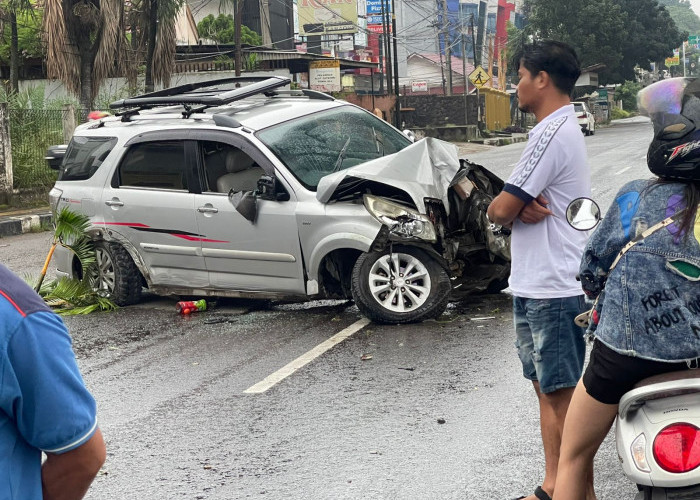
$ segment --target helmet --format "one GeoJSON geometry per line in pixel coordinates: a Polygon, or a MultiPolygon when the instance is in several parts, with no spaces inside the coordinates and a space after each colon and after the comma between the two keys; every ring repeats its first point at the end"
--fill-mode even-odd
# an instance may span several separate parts
{"type": "Polygon", "coordinates": [[[647,164],[651,172],[662,178],[696,181],[700,180],[700,79],[680,77],[663,80],[648,86],[639,92],[637,98],[640,113],[651,118],[654,130],[654,135],[647,154],[647,164]]]}

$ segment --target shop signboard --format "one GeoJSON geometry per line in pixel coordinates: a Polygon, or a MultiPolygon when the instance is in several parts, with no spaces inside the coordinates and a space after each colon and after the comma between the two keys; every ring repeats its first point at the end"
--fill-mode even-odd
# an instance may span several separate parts
{"type": "Polygon", "coordinates": [[[356,33],[358,24],[357,5],[357,0],[299,0],[297,5],[298,19],[300,34],[304,36],[316,35],[350,33],[356,33]]]}
{"type": "Polygon", "coordinates": [[[337,92],[342,90],[340,74],[340,60],[321,60],[319,61],[311,61],[309,64],[309,84],[311,89],[326,92],[337,92]]]}

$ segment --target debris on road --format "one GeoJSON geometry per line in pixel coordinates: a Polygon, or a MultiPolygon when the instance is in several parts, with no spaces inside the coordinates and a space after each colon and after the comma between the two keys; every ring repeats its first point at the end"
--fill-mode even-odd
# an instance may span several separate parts
{"type": "Polygon", "coordinates": [[[187,315],[198,311],[203,311],[207,309],[207,305],[205,299],[201,299],[196,301],[183,301],[177,302],[176,307],[176,311],[181,314],[187,315]]]}
{"type": "Polygon", "coordinates": [[[363,354],[360,359],[363,361],[371,360],[374,357],[370,354],[363,354]]]}

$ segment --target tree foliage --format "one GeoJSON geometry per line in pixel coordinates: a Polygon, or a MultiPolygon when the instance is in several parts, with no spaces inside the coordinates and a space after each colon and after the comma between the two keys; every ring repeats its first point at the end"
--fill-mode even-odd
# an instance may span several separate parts
{"type": "Polygon", "coordinates": [[[666,9],[655,0],[569,0],[565,2],[558,0],[525,0],[525,10],[528,21],[526,34],[539,38],[552,38],[569,43],[577,50],[583,67],[601,63],[606,67],[599,72],[599,81],[603,84],[633,80],[635,76],[634,67],[638,65],[647,69],[650,62],[658,62],[671,55],[673,49],[678,47],[688,34],[680,31],[666,9]]]}
{"type": "MultiPolygon", "coordinates": [[[[18,45],[20,56],[25,59],[30,58],[38,58],[42,57],[44,53],[43,46],[41,42],[41,24],[42,20],[41,11],[29,11],[17,13],[18,38],[18,45]]],[[[10,61],[10,52],[11,34],[9,30],[3,30],[0,36],[0,61],[9,65],[10,61]]]]}
{"type": "Polygon", "coordinates": [[[44,15],[42,24],[47,52],[46,61],[48,78],[62,80],[69,92],[79,97],[80,104],[83,109],[91,109],[99,89],[106,77],[126,74],[129,81],[134,87],[138,68],[145,63],[147,67],[147,77],[151,77],[151,82],[161,82],[167,87],[174,66],[175,46],[175,19],[184,0],[133,0],[127,3],[120,0],[44,0],[44,15]],[[127,25],[131,32],[129,38],[126,33],[127,25]]]}
{"type": "Polygon", "coordinates": [[[624,83],[615,89],[615,100],[621,100],[623,109],[627,111],[637,111],[637,95],[643,86],[641,84],[635,81],[625,81],[624,83]]]}
{"type": "Polygon", "coordinates": [[[694,11],[693,11],[689,0],[659,0],[659,3],[665,7],[676,24],[679,30],[688,32],[690,34],[696,34],[700,35],[700,19],[694,11]]]}
{"type": "MultiPolygon", "coordinates": [[[[217,18],[210,14],[197,24],[197,29],[200,37],[212,40],[218,44],[235,44],[235,32],[234,19],[231,14],[219,14],[217,18]]],[[[262,44],[261,36],[243,24],[241,30],[241,43],[244,44],[258,46],[262,44]]]]}

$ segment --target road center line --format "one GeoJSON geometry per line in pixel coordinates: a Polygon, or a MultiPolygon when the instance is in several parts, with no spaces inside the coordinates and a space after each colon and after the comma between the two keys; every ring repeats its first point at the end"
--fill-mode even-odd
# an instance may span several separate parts
{"type": "Polygon", "coordinates": [[[244,393],[253,394],[262,393],[292,374],[321,355],[366,326],[371,320],[363,318],[344,329],[280,369],[271,374],[267,377],[244,391],[244,393]]]}

